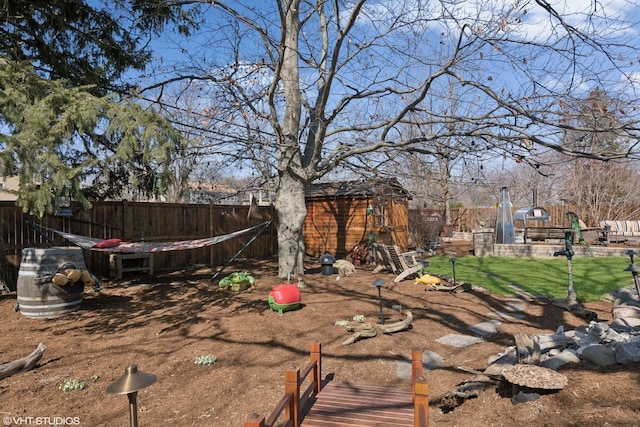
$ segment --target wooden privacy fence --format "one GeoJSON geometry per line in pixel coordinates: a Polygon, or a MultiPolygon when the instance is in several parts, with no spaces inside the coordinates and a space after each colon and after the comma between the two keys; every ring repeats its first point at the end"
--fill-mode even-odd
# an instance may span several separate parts
{"type": "MultiPolygon", "coordinates": [[[[12,202],[0,202],[0,224],[5,255],[16,277],[23,249],[30,247],[41,248],[73,245],[52,231],[41,234],[26,222],[74,234],[103,239],[118,238],[128,241],[164,242],[197,239],[226,234],[265,222],[273,217],[273,209],[269,207],[259,208],[258,217],[249,214],[249,206],[208,205],[132,202],[123,201],[119,202],[96,202],[89,210],[73,204],[71,217],[57,217],[49,214],[39,218],[26,214],[12,202]]],[[[155,253],[153,261],[155,270],[179,269],[194,265],[222,265],[241,249],[243,245],[251,239],[253,231],[239,237],[206,247],[187,250],[155,253]]],[[[272,223],[240,256],[248,258],[264,258],[278,253],[275,227],[272,223]]],[[[86,265],[93,273],[103,277],[109,275],[109,254],[105,252],[84,251],[86,265]]]]}
{"type": "MultiPolygon", "coordinates": [[[[564,214],[569,211],[575,212],[581,220],[585,222],[588,227],[598,226],[599,221],[612,219],[633,220],[640,220],[640,208],[636,205],[626,205],[615,208],[607,206],[601,206],[597,209],[592,206],[566,205],[538,205],[549,213],[550,221],[550,226],[557,227],[569,226],[569,223],[564,214]],[[602,212],[596,216],[592,215],[594,210],[602,212]],[[615,210],[615,214],[608,212],[615,210]]],[[[454,231],[465,232],[470,232],[474,229],[485,228],[492,228],[496,227],[497,208],[465,208],[451,209],[451,220],[454,231]]],[[[410,209],[412,213],[420,213],[423,217],[436,216],[444,222],[444,210],[436,209],[410,209]]],[[[512,215],[519,209],[529,206],[512,206],[512,215]]]]}
{"type": "MultiPolygon", "coordinates": [[[[273,207],[259,207],[259,218],[249,217],[249,206],[156,203],[119,201],[121,202],[97,202],[88,210],[75,203],[72,207],[72,216],[63,218],[50,215],[39,218],[26,214],[12,202],[0,202],[0,232],[11,275],[17,277],[22,250],[31,247],[40,248],[71,244],[54,233],[48,232],[43,236],[27,225],[27,221],[47,227],[75,234],[103,239],[118,238],[125,240],[155,242],[189,240],[215,236],[246,228],[263,222],[274,217],[273,207]]],[[[203,248],[154,254],[153,264],[155,270],[180,269],[197,264],[212,265],[222,265],[234,255],[251,237],[250,232],[241,237],[203,248]]],[[[476,228],[495,226],[496,208],[464,208],[453,211],[453,220],[456,231],[470,231],[476,228]]],[[[263,258],[277,254],[276,225],[272,225],[246,249],[242,256],[248,258],[263,258]]],[[[563,205],[559,206],[541,206],[549,212],[552,226],[566,226],[564,214],[568,211],[575,211],[588,225],[592,226],[587,217],[587,207],[563,205]]],[[[95,274],[103,277],[109,275],[109,253],[85,251],[85,260],[88,268],[95,274]]],[[[637,220],[638,209],[625,209],[629,214],[624,219],[637,220]]],[[[307,230],[305,240],[314,238],[307,230]]],[[[426,213],[440,213],[440,211],[420,210],[426,213]]],[[[513,213],[519,208],[514,205],[513,213]]]]}

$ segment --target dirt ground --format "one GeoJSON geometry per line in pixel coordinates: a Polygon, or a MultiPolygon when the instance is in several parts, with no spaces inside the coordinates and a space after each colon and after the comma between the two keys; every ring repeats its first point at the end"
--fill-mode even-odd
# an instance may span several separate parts
{"type": "MultiPolygon", "coordinates": [[[[584,364],[560,368],[570,381],[565,389],[516,406],[494,386],[450,411],[442,407],[443,396],[472,375],[457,368],[485,369],[489,358],[514,344],[513,333],[519,331],[528,334],[550,334],[562,325],[571,330],[587,322],[540,298],[528,302],[524,319],[504,320],[498,332],[481,343],[460,349],[435,341],[448,334],[469,334],[468,326],[491,319],[487,313],[503,310],[511,301],[505,297],[476,290],[456,294],[429,290],[408,280],[395,285],[389,273],[372,274],[372,267],[360,267],[355,275],[340,278],[322,275],[318,264],[309,264],[305,279],[308,286],[302,289],[302,309],[281,314],[268,309],[267,296],[272,287],[280,283],[275,260],[231,264],[225,272],[248,271],[256,278],[255,291],[233,294],[222,290],[210,282],[213,270],[206,268],[154,275],[126,276],[121,282],[105,281],[100,293],[86,291],[80,311],[57,319],[30,319],[15,311],[16,293],[0,295],[0,315],[2,322],[0,362],[12,361],[31,353],[41,341],[48,347],[35,369],[0,380],[0,411],[4,425],[52,425],[57,418],[59,425],[104,426],[129,426],[129,408],[126,396],[106,394],[106,389],[131,364],[157,376],[157,382],[137,393],[138,424],[149,426],[240,426],[254,412],[267,416],[284,393],[284,372],[289,366],[305,367],[311,342],[321,341],[323,353],[323,378],[369,384],[409,387],[411,383],[396,377],[396,360],[410,359],[412,347],[437,352],[445,361],[436,369],[426,373],[430,396],[430,426],[512,426],[518,423],[540,426],[627,426],[640,425],[639,365],[627,365],[604,369],[584,364]],[[377,278],[385,279],[383,313],[388,323],[401,318],[391,306],[400,305],[414,314],[412,329],[341,345],[350,334],[335,322],[363,315],[370,321],[376,321],[379,313],[377,292],[371,283],[377,278]],[[85,390],[64,392],[59,388],[71,378],[87,383],[85,390]],[[211,354],[218,358],[214,366],[198,366],[195,358],[211,354]]],[[[611,320],[611,303],[599,302],[585,305],[603,320],[611,320]]]]}

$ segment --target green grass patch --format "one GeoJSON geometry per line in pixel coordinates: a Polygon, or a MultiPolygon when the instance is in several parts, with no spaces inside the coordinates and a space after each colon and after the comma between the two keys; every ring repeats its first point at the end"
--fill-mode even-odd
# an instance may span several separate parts
{"type": "MultiPolygon", "coordinates": [[[[456,281],[463,281],[503,295],[511,295],[515,291],[508,285],[515,285],[533,294],[540,294],[555,298],[567,297],[568,275],[567,257],[549,258],[487,257],[464,256],[457,259],[455,266],[456,281]]],[[[573,257],[572,262],[573,284],[578,298],[584,302],[597,300],[612,290],[633,285],[632,274],[623,270],[629,266],[629,257],[573,257]]],[[[450,256],[430,257],[427,272],[451,277],[453,272],[450,256]]]]}

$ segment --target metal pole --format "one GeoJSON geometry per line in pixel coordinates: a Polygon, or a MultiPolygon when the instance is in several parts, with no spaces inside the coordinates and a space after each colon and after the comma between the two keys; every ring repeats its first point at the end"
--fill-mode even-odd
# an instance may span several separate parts
{"type": "Polygon", "coordinates": [[[381,287],[377,285],[379,300],[380,318],[381,324],[384,325],[384,320],[382,302],[381,291],[381,287]]]}
{"type": "Polygon", "coordinates": [[[453,257],[448,260],[452,263],[453,286],[454,285],[456,284],[455,266],[456,260],[457,262],[457,258],[453,257]]]}
{"type": "Polygon", "coordinates": [[[130,426],[133,427],[138,427],[137,412],[137,405],[136,401],[137,395],[137,391],[127,394],[129,402],[130,416],[130,426]]]}
{"type": "Polygon", "coordinates": [[[568,292],[567,297],[569,306],[577,305],[577,297],[575,291],[573,282],[572,269],[572,257],[568,256],[567,258],[568,272],[568,292]]]}

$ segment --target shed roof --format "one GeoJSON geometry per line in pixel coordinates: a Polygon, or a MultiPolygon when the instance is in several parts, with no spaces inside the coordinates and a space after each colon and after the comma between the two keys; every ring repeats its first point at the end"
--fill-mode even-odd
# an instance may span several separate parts
{"type": "Polygon", "coordinates": [[[411,200],[410,195],[401,185],[396,178],[390,178],[388,179],[377,179],[346,181],[322,182],[309,185],[305,193],[307,198],[347,197],[357,197],[364,198],[377,195],[392,195],[401,196],[411,200]]]}

